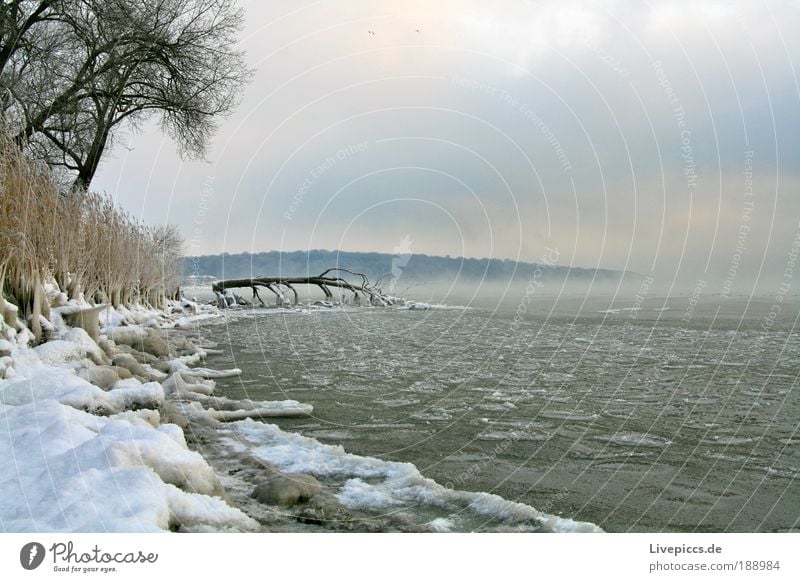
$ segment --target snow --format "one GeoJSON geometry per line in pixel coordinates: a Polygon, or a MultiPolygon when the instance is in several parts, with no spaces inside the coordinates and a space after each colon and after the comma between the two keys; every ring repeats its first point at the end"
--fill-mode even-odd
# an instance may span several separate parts
{"type": "Polygon", "coordinates": [[[611,308],[603,310],[600,310],[596,313],[607,314],[612,314],[617,315],[624,312],[633,312],[640,311],[642,307],[634,306],[635,307],[619,308],[611,308]]]}
{"type": "Polygon", "coordinates": [[[10,380],[5,381],[0,392],[0,403],[7,406],[20,406],[42,400],[53,400],[59,403],[79,409],[94,410],[105,404],[104,392],[99,388],[78,377],[70,370],[61,368],[43,367],[29,369],[25,375],[21,374],[10,380]]]}
{"type": "MultiPolygon", "coordinates": [[[[67,332],[62,335],[61,339],[75,344],[88,356],[92,356],[98,358],[104,358],[104,353],[84,329],[80,328],[70,328],[67,332]]],[[[49,344],[51,342],[48,342],[39,347],[43,347],[49,344]]]]}
{"type": "Polygon", "coordinates": [[[339,501],[345,506],[351,509],[381,510],[394,505],[399,505],[400,501],[392,497],[390,493],[373,486],[365,482],[359,478],[354,478],[346,481],[336,496],[339,501]]]}
{"type": "Polygon", "coordinates": [[[169,361],[169,365],[172,372],[179,372],[182,376],[187,377],[204,378],[208,379],[213,378],[223,378],[239,376],[242,372],[241,369],[235,368],[227,370],[214,370],[206,368],[191,368],[179,358],[177,358],[169,361]]]}
{"type": "Polygon", "coordinates": [[[180,327],[188,327],[197,322],[210,319],[223,317],[214,307],[186,300],[168,302],[167,311],[174,311],[181,316],[175,317],[167,317],[164,312],[139,306],[128,308],[124,306],[110,307],[100,312],[99,319],[101,328],[112,334],[119,328],[129,327],[135,330],[136,326],[165,328],[180,327]]]}
{"type": "Polygon", "coordinates": [[[104,353],[92,339],[85,330],[78,328],[64,328],[59,339],[53,339],[34,348],[35,352],[43,364],[51,366],[59,366],[65,363],[82,364],[87,357],[96,363],[102,362],[105,357],[104,353]]]}
{"type": "Polygon", "coordinates": [[[166,327],[185,328],[190,327],[199,322],[211,319],[222,317],[220,314],[214,313],[203,313],[198,315],[182,317],[176,320],[173,324],[165,326],[166,327]]]}
{"type": "Polygon", "coordinates": [[[470,306],[427,303],[423,302],[405,301],[405,303],[395,308],[398,310],[409,310],[413,311],[417,310],[421,310],[425,311],[430,310],[444,310],[463,311],[473,309],[470,306]]]}
{"type": "MultiPolygon", "coordinates": [[[[69,329],[57,315],[53,328],[57,338],[31,349],[24,344],[31,338],[23,327],[19,333],[0,322],[4,355],[1,362],[7,379],[0,380],[0,458],[4,464],[0,476],[0,532],[155,532],[178,528],[187,531],[256,531],[259,524],[223,499],[223,490],[212,467],[199,454],[188,449],[182,428],[172,424],[162,424],[159,409],[165,404],[165,388],[157,382],[142,383],[134,378],[119,381],[107,392],[78,376],[76,372],[93,366],[106,355],[83,329],[69,329]]],[[[130,321],[152,321],[153,311],[135,312],[107,309],[105,323],[128,324],[127,333],[142,333],[141,328],[130,325],[130,321]]],[[[67,305],[61,311],[76,307],[67,305]]]]}
{"type": "Polygon", "coordinates": [[[127,323],[125,316],[116,309],[109,307],[99,313],[99,323],[102,328],[109,328],[118,327],[127,323]]]}
{"type": "Polygon", "coordinates": [[[64,340],[52,340],[35,348],[34,350],[43,364],[51,366],[56,366],[62,363],[79,362],[85,358],[86,353],[80,346],[72,342],[64,340]]]}
{"type": "Polygon", "coordinates": [[[109,404],[116,410],[121,410],[133,408],[158,408],[162,406],[165,398],[163,387],[157,382],[150,382],[145,384],[128,386],[117,384],[114,389],[108,392],[104,392],[108,399],[109,404]]]}
{"type": "Polygon", "coordinates": [[[430,528],[437,532],[447,532],[451,531],[455,526],[452,520],[444,518],[437,518],[427,523],[430,528]]]}
{"type": "Polygon", "coordinates": [[[205,380],[200,383],[190,384],[183,378],[183,373],[175,372],[163,384],[164,389],[171,395],[206,405],[206,414],[216,420],[227,422],[246,418],[287,417],[310,416],[313,412],[313,406],[293,400],[273,401],[234,400],[223,397],[212,396],[215,384],[213,380],[205,380]]]}
{"type": "Polygon", "coordinates": [[[283,402],[279,402],[280,406],[267,406],[248,409],[226,410],[222,410],[208,409],[208,414],[215,419],[224,422],[228,422],[240,420],[247,418],[293,417],[305,417],[310,416],[313,410],[310,405],[304,405],[295,402],[296,406],[285,406],[283,402]]]}
{"type": "Polygon", "coordinates": [[[413,464],[384,461],[379,459],[348,454],[341,446],[325,445],[311,438],[281,431],[278,427],[249,419],[233,423],[226,442],[234,449],[248,448],[250,453],[277,466],[282,472],[307,473],[317,477],[345,481],[335,496],[348,509],[379,510],[401,505],[442,510],[449,515],[467,513],[511,525],[526,527],[533,531],[574,532],[602,532],[595,524],[575,521],[545,514],[525,504],[508,501],[497,495],[453,490],[423,476],[413,464]]]}
{"type": "Polygon", "coordinates": [[[71,369],[43,366],[30,369],[25,373],[3,382],[0,392],[0,403],[9,406],[19,406],[46,400],[53,400],[61,404],[97,414],[108,415],[133,407],[142,408],[160,407],[164,400],[164,391],[160,384],[153,382],[146,384],[118,383],[116,388],[107,392],[79,377],[71,369]]]}
{"type": "Polygon", "coordinates": [[[206,383],[202,382],[190,384],[184,380],[180,373],[174,373],[162,383],[164,387],[170,394],[185,396],[189,393],[205,395],[211,395],[214,390],[214,385],[210,383],[206,383]]]}
{"type": "Polygon", "coordinates": [[[13,406],[4,404],[0,410],[0,455],[13,470],[3,472],[0,478],[0,527],[3,531],[74,532],[88,531],[153,532],[181,525],[185,527],[220,524],[245,530],[256,529],[255,522],[217,497],[210,497],[215,483],[213,471],[198,454],[186,449],[185,444],[176,440],[176,428],[157,429],[144,420],[128,414],[103,418],[64,405],[53,399],[39,399],[26,404],[13,406]]]}

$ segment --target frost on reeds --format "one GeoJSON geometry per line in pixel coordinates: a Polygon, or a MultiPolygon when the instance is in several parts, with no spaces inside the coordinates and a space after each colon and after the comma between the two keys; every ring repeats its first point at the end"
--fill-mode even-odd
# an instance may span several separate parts
{"type": "Polygon", "coordinates": [[[8,138],[0,136],[0,314],[10,326],[16,325],[16,307],[38,340],[42,336],[40,316],[48,317],[49,306],[45,289],[46,284],[74,299],[96,304],[131,305],[136,303],[155,308],[164,308],[167,298],[175,298],[179,291],[180,263],[183,239],[173,226],[147,227],[121,210],[106,195],[78,190],[63,193],[55,184],[50,169],[31,160],[8,138]]]}

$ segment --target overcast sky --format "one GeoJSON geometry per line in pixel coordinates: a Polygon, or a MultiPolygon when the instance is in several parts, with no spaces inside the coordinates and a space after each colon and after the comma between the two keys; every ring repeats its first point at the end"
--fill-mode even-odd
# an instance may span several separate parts
{"type": "Polygon", "coordinates": [[[735,285],[783,273],[800,229],[800,94],[797,73],[800,68],[800,2],[616,2],[316,1],[241,2],[247,13],[242,42],[256,74],[235,114],[222,122],[206,162],[180,160],[173,143],[152,125],[118,143],[92,185],[116,197],[128,211],[150,223],[175,222],[185,234],[188,254],[317,248],[393,252],[407,236],[411,252],[540,261],[549,248],[558,250],[562,264],[632,270],[686,281],[705,277],[720,284],[734,272],[735,285]]]}

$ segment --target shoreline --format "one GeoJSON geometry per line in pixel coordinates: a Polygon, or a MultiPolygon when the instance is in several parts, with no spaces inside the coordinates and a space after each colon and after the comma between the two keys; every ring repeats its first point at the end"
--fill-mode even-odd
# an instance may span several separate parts
{"type": "Polygon", "coordinates": [[[13,471],[0,485],[5,501],[0,507],[0,524],[4,531],[123,531],[128,532],[232,530],[257,531],[258,524],[230,504],[217,476],[201,455],[188,448],[183,430],[172,422],[172,398],[168,382],[172,368],[197,349],[188,343],[170,344],[158,327],[189,322],[198,307],[186,304],[194,313],[169,314],[151,309],[109,309],[101,315],[97,342],[83,327],[69,327],[61,313],[92,309],[87,304],[72,304],[52,309],[48,330],[50,340],[30,348],[28,334],[3,324],[4,379],[0,383],[0,420],[7,429],[0,434],[0,449],[13,471]]]}
{"type": "Polygon", "coordinates": [[[214,396],[215,379],[241,374],[240,370],[214,370],[202,367],[203,359],[217,347],[201,323],[224,317],[216,308],[189,301],[172,301],[167,310],[114,308],[102,310],[94,341],[92,325],[68,326],[65,315],[93,307],[74,303],[52,309],[48,342],[29,348],[30,337],[3,324],[0,418],[9,431],[0,435],[0,451],[14,463],[16,474],[0,485],[5,501],[0,507],[2,531],[238,531],[242,532],[291,531],[427,532],[460,530],[449,517],[467,515],[495,531],[601,531],[597,526],[543,514],[529,506],[504,500],[496,495],[451,490],[421,475],[414,465],[351,455],[340,446],[324,445],[311,438],[283,431],[268,422],[273,416],[311,416],[314,407],[291,400],[258,402],[214,396]]]}

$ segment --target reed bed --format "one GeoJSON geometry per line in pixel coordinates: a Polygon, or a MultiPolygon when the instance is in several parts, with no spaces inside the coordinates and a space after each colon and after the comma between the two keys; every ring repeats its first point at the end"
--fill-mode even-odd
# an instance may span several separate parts
{"type": "Polygon", "coordinates": [[[0,315],[11,325],[14,314],[8,303],[15,305],[38,339],[42,335],[41,316],[47,317],[49,308],[45,290],[48,283],[55,286],[71,299],[84,299],[92,304],[109,303],[115,306],[139,304],[163,309],[167,298],[176,298],[179,293],[182,241],[175,227],[147,227],[120,209],[106,195],[78,190],[63,193],[57,186],[49,168],[30,159],[6,137],[0,139],[0,315]]]}

